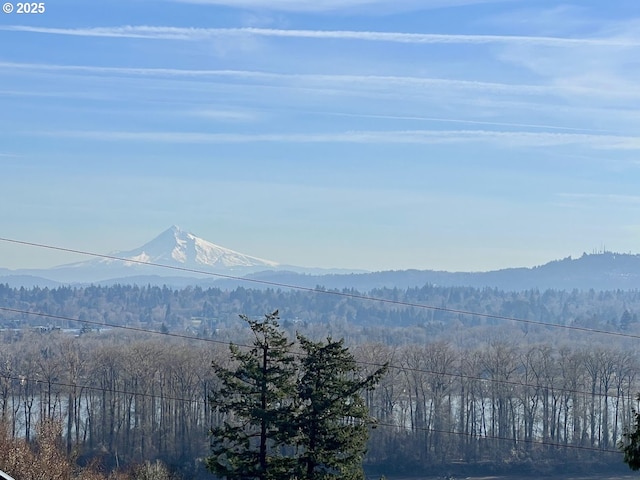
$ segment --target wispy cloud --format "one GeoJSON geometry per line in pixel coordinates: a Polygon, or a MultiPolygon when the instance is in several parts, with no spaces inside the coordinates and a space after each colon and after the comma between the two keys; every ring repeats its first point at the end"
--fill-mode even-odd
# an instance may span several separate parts
{"type": "Polygon", "coordinates": [[[577,132],[589,132],[614,133],[610,131],[606,130],[580,128],[546,124],[533,124],[509,122],[483,121],[479,120],[461,119],[437,117],[412,116],[390,115],[363,114],[335,112],[313,112],[320,114],[336,116],[379,119],[400,120],[425,121],[443,123],[457,123],[474,125],[495,126],[522,128],[527,128],[553,130],[561,130],[577,132]]]}
{"type": "Polygon", "coordinates": [[[387,13],[396,11],[411,11],[487,3],[494,3],[506,0],[173,0],[183,3],[205,4],[257,10],[270,10],[300,12],[315,12],[348,11],[358,10],[368,12],[373,14],[381,12],[387,13]]]}
{"type": "Polygon", "coordinates": [[[519,8],[504,10],[479,20],[481,24],[494,28],[507,29],[512,32],[515,28],[522,33],[533,31],[543,35],[555,35],[561,32],[563,36],[569,31],[579,31],[592,30],[600,25],[599,19],[589,14],[589,6],[578,4],[569,5],[568,3],[548,6],[530,2],[519,8]]]}
{"type": "Polygon", "coordinates": [[[571,38],[544,36],[437,34],[369,31],[278,29],[247,27],[239,28],[191,28],[156,26],[132,26],[77,28],[57,28],[20,25],[0,26],[0,30],[89,37],[103,37],[184,40],[201,40],[210,38],[245,35],[250,36],[296,38],[333,39],[418,44],[516,44],[557,47],[588,46],[640,47],[640,40],[633,38],[571,38]]]}
{"type": "MultiPolygon", "coordinates": [[[[405,121],[424,121],[502,129],[547,130],[581,133],[633,133],[637,118],[629,106],[640,100],[640,88],[610,89],[600,85],[575,85],[560,81],[551,85],[532,85],[411,76],[276,73],[272,72],[243,70],[116,67],[0,62],[0,75],[5,71],[24,79],[37,78],[44,74],[48,78],[47,85],[56,86],[55,74],[65,81],[74,75],[74,87],[65,92],[47,92],[39,88],[33,92],[37,96],[65,97],[84,96],[102,101],[116,99],[156,99],[162,101],[171,98],[185,105],[178,113],[215,121],[246,122],[259,120],[264,114],[264,110],[247,107],[247,101],[259,100],[261,105],[277,109],[293,105],[296,112],[347,117],[405,121]],[[221,97],[214,93],[216,85],[233,94],[230,101],[219,104],[221,97]],[[386,99],[383,104],[363,108],[360,99],[386,99]],[[517,118],[520,114],[528,114],[528,123],[517,118]],[[273,95],[280,95],[281,100],[271,105],[273,95]],[[242,104],[232,104],[240,98],[242,104]],[[450,112],[464,112],[459,115],[450,112]]],[[[20,92],[0,91],[0,95],[29,95],[26,85],[20,92]]],[[[626,148],[635,149],[633,140],[624,141],[626,148]]]]}
{"type": "Polygon", "coordinates": [[[427,130],[383,131],[355,131],[320,133],[245,134],[182,132],[136,132],[114,131],[89,131],[76,130],[72,131],[24,132],[22,134],[104,141],[130,141],[176,143],[247,143],[252,142],[313,143],[426,144],[491,143],[501,147],[548,147],[568,145],[604,149],[617,149],[640,150],[640,138],[623,136],[567,133],[495,131],[483,130],[427,130]]]}
{"type": "MultiPolygon", "coordinates": [[[[425,89],[434,88],[451,88],[483,91],[497,93],[531,95],[543,95],[564,93],[571,90],[570,86],[560,88],[534,85],[522,85],[491,82],[404,76],[374,75],[293,74],[243,70],[206,70],[163,68],[103,67],[93,66],[41,64],[35,64],[0,62],[0,68],[84,73],[89,74],[101,74],[144,76],[179,77],[225,77],[258,81],[302,83],[324,86],[331,83],[360,88],[364,84],[376,86],[408,86],[425,89]]],[[[592,93],[587,89],[582,89],[581,93],[588,94],[592,93]]]]}
{"type": "Polygon", "coordinates": [[[404,96],[411,90],[416,95],[433,95],[438,91],[449,95],[454,91],[480,92],[499,95],[546,96],[587,98],[592,102],[596,100],[617,99],[627,100],[640,98],[640,87],[632,86],[625,88],[612,89],[601,83],[590,83],[582,82],[575,84],[559,79],[542,85],[505,83],[430,77],[383,75],[321,74],[306,74],[272,72],[249,70],[115,67],[5,62],[0,62],[0,69],[44,71],[57,72],[74,72],[79,74],[171,78],[190,78],[194,79],[221,78],[233,79],[235,83],[244,82],[255,84],[271,85],[329,91],[333,89],[352,92],[356,95],[363,95],[367,88],[378,96],[401,91],[404,96]]]}

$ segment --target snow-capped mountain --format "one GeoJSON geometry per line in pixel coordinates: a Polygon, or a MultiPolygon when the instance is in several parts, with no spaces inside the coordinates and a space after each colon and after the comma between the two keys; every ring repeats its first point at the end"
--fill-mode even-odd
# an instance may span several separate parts
{"type": "Polygon", "coordinates": [[[138,283],[149,283],[154,277],[161,284],[172,277],[175,283],[183,283],[185,277],[198,278],[206,278],[210,274],[218,274],[241,277],[251,273],[275,269],[288,268],[276,262],[248,255],[214,244],[176,226],[172,226],[149,242],[135,249],[127,251],[116,251],[100,257],[45,269],[6,270],[0,273],[0,280],[4,279],[11,284],[25,276],[37,278],[28,284],[34,284],[37,279],[63,283],[98,283],[113,280],[117,282],[129,282],[129,279],[135,277],[138,283]],[[173,267],[175,269],[158,267],[157,265],[173,267]],[[182,280],[176,280],[179,276],[182,280]]]}
{"type": "MultiPolygon", "coordinates": [[[[133,250],[112,252],[108,256],[59,266],[49,270],[49,274],[54,272],[59,279],[61,274],[68,272],[76,279],[82,271],[91,272],[90,277],[95,280],[136,275],[160,275],[160,276],[193,274],[194,272],[174,271],[147,264],[159,264],[189,270],[195,270],[203,272],[245,274],[261,270],[277,268],[279,263],[251,256],[214,244],[176,226],[172,226],[149,242],[133,250]]],[[[88,275],[80,275],[86,279],[88,275]]]]}
{"type": "Polygon", "coordinates": [[[110,256],[131,260],[123,262],[112,258],[100,258],[68,265],[64,265],[56,268],[95,266],[100,265],[134,267],[144,266],[140,263],[152,263],[206,271],[215,270],[223,270],[227,271],[264,269],[275,268],[280,265],[276,262],[247,255],[212,243],[183,230],[176,226],[172,226],[152,240],[138,248],[128,251],[111,253],[110,256]]]}
{"type": "Polygon", "coordinates": [[[86,260],[45,269],[28,269],[12,270],[0,268],[0,283],[6,282],[11,285],[31,285],[50,286],[60,284],[81,284],[94,283],[102,284],[125,283],[165,285],[180,287],[196,284],[201,281],[212,282],[244,277],[251,274],[267,274],[267,271],[284,271],[310,275],[354,273],[353,270],[312,268],[289,265],[248,255],[214,244],[176,226],[172,226],[150,241],[135,249],[127,251],[118,251],[86,260]]]}

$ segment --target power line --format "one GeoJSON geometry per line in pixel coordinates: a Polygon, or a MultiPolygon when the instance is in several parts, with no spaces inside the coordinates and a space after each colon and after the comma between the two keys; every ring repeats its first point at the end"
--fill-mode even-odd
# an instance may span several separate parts
{"type": "MultiPolygon", "coordinates": [[[[475,435],[470,433],[444,430],[425,427],[411,427],[412,430],[424,431],[429,432],[468,437],[479,439],[485,439],[522,443],[526,443],[534,445],[550,446],[554,447],[563,448],[583,450],[594,451],[605,453],[609,453],[620,454],[621,452],[617,450],[611,450],[594,447],[577,445],[572,445],[542,440],[537,440],[521,438],[517,439],[492,435],[475,435]]],[[[376,422],[376,425],[388,427],[401,428],[406,428],[401,426],[393,424],[381,422],[376,422]]]]}
{"type": "MultiPolygon", "coordinates": [[[[136,327],[80,319],[58,315],[35,312],[0,306],[0,311],[15,313],[75,322],[103,327],[133,331],[139,333],[144,333],[189,340],[200,341],[228,346],[231,342],[167,332],[167,333],[136,327]]],[[[385,364],[360,360],[356,360],[356,364],[378,368],[386,366],[390,369],[398,370],[401,372],[411,372],[428,374],[490,383],[494,383],[518,387],[528,387],[537,389],[546,388],[549,386],[492,378],[431,370],[388,363],[385,364]]],[[[552,390],[555,392],[559,392],[600,397],[611,396],[606,393],[597,393],[554,386],[552,390]]],[[[235,346],[243,348],[254,348],[253,345],[234,343],[235,346]]],[[[291,352],[296,356],[304,355],[299,352],[291,352]]]]}
{"type": "MultiPolygon", "coordinates": [[[[629,338],[640,339],[640,335],[600,330],[568,325],[552,324],[542,322],[499,315],[467,311],[381,298],[358,294],[305,287],[282,283],[221,274],[200,270],[128,259],[111,255],[107,255],[44,244],[34,243],[0,237],[0,241],[79,254],[156,267],[182,271],[279,287],[369,301],[375,301],[409,307],[441,311],[463,315],[470,315],[559,328],[619,336],[629,338]]],[[[229,345],[229,342],[174,333],[166,333],[135,327],[80,319],[58,315],[27,311],[0,306],[0,310],[16,313],[76,322],[103,327],[115,328],[138,332],[161,335],[189,340],[196,340],[219,344],[229,345]]],[[[405,366],[389,365],[389,368],[420,373],[424,373],[522,387],[542,388],[540,385],[522,383],[513,381],[433,371],[405,366]]],[[[561,388],[556,388],[555,391],[582,394],[591,394],[590,392],[561,388]]],[[[372,362],[358,361],[359,364],[380,368],[383,364],[372,362]]],[[[245,348],[252,348],[252,345],[236,345],[245,348]]],[[[603,393],[596,396],[605,396],[603,393]]]]}
{"type": "MultiPolygon", "coordinates": [[[[617,450],[612,450],[595,447],[560,443],[546,440],[538,440],[522,438],[517,439],[493,435],[481,434],[475,434],[464,432],[446,430],[416,426],[408,427],[401,425],[385,422],[376,421],[374,426],[432,433],[436,433],[467,437],[478,439],[494,440],[529,444],[561,448],[582,450],[616,454],[621,453],[617,450]]],[[[35,382],[43,384],[74,388],[84,390],[96,391],[106,393],[111,393],[141,397],[189,403],[201,403],[201,399],[167,396],[141,392],[137,392],[87,385],[81,385],[56,381],[33,379],[29,377],[19,376],[2,376],[6,379],[22,382],[35,382]]]]}
{"type": "MultiPolygon", "coordinates": [[[[167,332],[167,333],[136,327],[108,323],[81,319],[52,314],[23,310],[0,306],[0,311],[22,314],[67,321],[71,321],[101,327],[107,327],[116,329],[120,329],[142,333],[156,334],[166,336],[190,340],[194,340],[220,344],[229,345],[229,342],[206,338],[196,337],[175,333],[167,332]]],[[[248,347],[248,345],[237,345],[239,346],[248,347]]]]}
{"type": "MultiPolygon", "coordinates": [[[[381,298],[358,294],[312,288],[278,282],[246,278],[201,270],[127,259],[111,255],[104,255],[78,250],[5,238],[0,237],[0,241],[67,252],[173,270],[276,287],[368,301],[373,301],[407,307],[432,310],[461,315],[467,315],[570,330],[638,339],[640,335],[586,328],[584,327],[546,323],[538,321],[493,314],[483,313],[381,298]]],[[[118,328],[137,332],[156,334],[188,340],[196,340],[225,345],[230,343],[212,339],[194,337],[170,332],[164,333],[141,328],[93,321],[37,312],[33,312],[0,306],[0,310],[16,313],[76,322],[103,327],[118,328]]],[[[606,453],[620,453],[616,450],[609,450],[593,447],[574,445],[527,439],[517,439],[487,435],[474,435],[469,433],[440,430],[424,427],[413,427],[413,429],[428,432],[471,437],[554,447],[585,450],[606,453]]],[[[543,386],[512,381],[428,370],[396,365],[387,365],[391,368],[406,371],[431,374],[523,387],[541,388],[543,386]]],[[[55,385],[123,394],[153,397],[155,395],[119,390],[110,390],[105,388],[56,382],[48,382],[55,385]]],[[[560,388],[556,388],[561,392],[587,395],[591,392],[560,388]]],[[[392,428],[403,428],[402,426],[378,421],[377,425],[392,428]]],[[[357,364],[380,367],[384,365],[372,362],[358,361],[357,364]]],[[[188,402],[199,401],[192,399],[164,397],[169,400],[188,402]]],[[[15,380],[29,380],[25,377],[10,377],[15,380]]],[[[239,344],[239,347],[252,348],[252,346],[239,344]]],[[[594,396],[604,396],[604,394],[597,394],[594,396]]]]}
{"type": "Polygon", "coordinates": [[[627,338],[640,339],[640,335],[596,329],[571,325],[554,324],[535,320],[518,318],[495,314],[476,312],[424,304],[387,299],[360,294],[313,288],[278,282],[249,278],[211,272],[203,270],[175,266],[124,258],[112,255],[99,254],[92,252],[44,244],[0,237],[0,241],[21,245],[42,248],[119,261],[191,273],[276,287],[368,301],[372,301],[400,306],[437,311],[459,315],[480,317],[546,327],[559,328],[568,330],[627,338]]]}

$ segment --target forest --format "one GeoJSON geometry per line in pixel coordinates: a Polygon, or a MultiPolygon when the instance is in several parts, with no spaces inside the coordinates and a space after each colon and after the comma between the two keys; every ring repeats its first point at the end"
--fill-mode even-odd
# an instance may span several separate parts
{"type": "Polygon", "coordinates": [[[626,469],[616,445],[631,420],[640,386],[636,351],[639,293],[634,291],[513,291],[427,286],[415,290],[381,289],[363,294],[350,290],[325,292],[320,286],[313,292],[237,289],[233,291],[126,286],[46,289],[17,289],[0,286],[0,413],[13,437],[33,439],[41,420],[59,421],[65,449],[81,462],[98,461],[107,468],[159,459],[188,479],[207,475],[201,461],[210,453],[208,430],[224,421],[224,414],[211,408],[210,397],[218,382],[211,365],[229,363],[229,341],[241,347],[250,343],[249,333],[239,314],[257,317],[280,308],[282,329],[293,339],[298,332],[312,338],[343,338],[364,371],[373,371],[388,361],[389,369],[375,390],[366,393],[365,401],[378,426],[370,432],[365,468],[370,475],[505,473],[541,473],[626,469]],[[387,302],[364,300],[362,296],[376,297],[387,302]]]}
{"type": "MultiPolygon", "coordinates": [[[[230,290],[195,287],[172,289],[168,287],[127,285],[44,288],[13,288],[0,283],[0,328],[11,329],[33,326],[49,326],[60,328],[90,329],[126,325],[146,329],[185,332],[204,337],[224,335],[237,324],[238,314],[258,316],[278,308],[284,326],[294,324],[329,332],[345,329],[343,334],[355,339],[364,328],[363,340],[402,345],[409,338],[416,340],[417,331],[423,331],[422,340],[447,339],[458,333],[484,327],[514,325],[504,317],[540,323],[628,333],[639,332],[640,290],[543,290],[506,291],[487,288],[426,286],[405,289],[383,288],[362,292],[353,289],[329,290],[319,285],[313,290],[248,289],[240,287],[230,290]]],[[[552,327],[535,330],[546,340],[557,338],[558,328],[552,327]]],[[[525,333],[534,323],[519,322],[525,333]]]]}

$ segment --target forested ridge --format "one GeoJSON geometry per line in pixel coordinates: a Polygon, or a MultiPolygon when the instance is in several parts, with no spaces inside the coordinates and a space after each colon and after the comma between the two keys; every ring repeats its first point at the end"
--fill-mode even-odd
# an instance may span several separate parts
{"type": "MultiPolygon", "coordinates": [[[[256,316],[278,307],[285,325],[289,323],[348,325],[352,327],[424,327],[430,329],[430,335],[461,327],[474,327],[486,325],[504,325],[506,321],[482,317],[485,314],[537,321],[552,324],[570,325],[626,332],[635,331],[640,310],[640,290],[597,291],[593,290],[528,290],[516,292],[485,288],[424,286],[420,288],[398,289],[385,288],[362,292],[352,289],[330,290],[331,294],[319,293],[325,289],[319,285],[314,293],[309,291],[237,288],[229,291],[212,288],[191,287],[175,290],[167,287],[122,285],[106,286],[43,288],[13,288],[0,283],[0,305],[7,308],[75,318],[98,323],[121,325],[140,325],[154,329],[162,325],[173,331],[189,330],[206,336],[220,332],[236,322],[239,313],[256,316]],[[357,298],[362,296],[390,300],[397,303],[387,303],[357,298]],[[445,310],[461,310],[481,315],[466,315],[445,310]],[[418,308],[415,303],[436,308],[418,308]]],[[[0,315],[0,327],[9,328],[47,323],[62,328],[81,328],[82,323],[42,318],[17,312],[3,311],[0,315]]],[[[390,343],[402,343],[402,334],[399,339],[389,338],[390,343]]]]}
{"type": "Polygon", "coordinates": [[[45,289],[16,289],[0,286],[0,307],[0,323],[3,327],[0,355],[0,414],[9,423],[11,435],[33,438],[39,419],[48,418],[60,421],[66,450],[79,452],[81,461],[98,457],[106,467],[159,459],[188,477],[202,472],[202,460],[209,452],[208,429],[224,421],[224,414],[211,409],[209,396],[217,381],[210,364],[229,362],[228,341],[247,344],[249,331],[237,315],[260,316],[279,307],[283,328],[293,339],[297,331],[312,338],[343,337],[362,367],[372,370],[388,361],[391,367],[376,389],[364,397],[372,415],[378,419],[378,427],[371,432],[365,464],[367,471],[386,474],[470,472],[550,472],[560,469],[625,468],[615,444],[631,421],[636,394],[640,389],[635,332],[640,295],[634,291],[527,291],[515,293],[488,289],[426,287],[406,290],[384,289],[366,293],[371,296],[450,309],[502,315],[563,325],[568,329],[379,302],[317,292],[236,289],[232,291],[125,286],[45,289]],[[575,326],[615,332],[616,336],[570,329],[575,326]],[[124,325],[161,333],[144,333],[116,328],[124,325]],[[58,318],[35,317],[25,312],[42,312],[58,318]],[[194,336],[192,341],[172,335],[194,336]],[[73,317],[93,323],[72,322],[73,317]],[[99,330],[94,322],[106,325],[99,330]]]}

